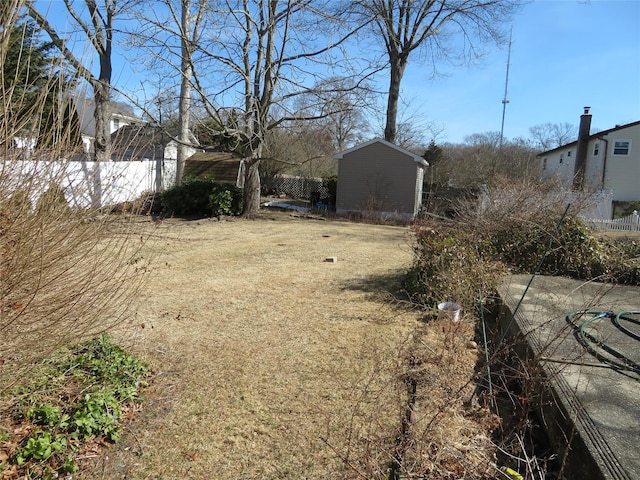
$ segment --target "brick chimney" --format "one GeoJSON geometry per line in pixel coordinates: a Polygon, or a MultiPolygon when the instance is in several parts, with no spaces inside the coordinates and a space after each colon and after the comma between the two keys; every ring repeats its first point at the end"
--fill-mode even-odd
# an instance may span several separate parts
{"type": "Polygon", "coordinates": [[[589,112],[591,107],[585,105],[584,112],[580,118],[580,122],[578,136],[577,147],[574,170],[573,182],[572,186],[573,190],[582,191],[584,186],[584,180],[586,168],[586,163],[588,144],[588,138],[590,134],[590,128],[592,116],[589,112]]]}

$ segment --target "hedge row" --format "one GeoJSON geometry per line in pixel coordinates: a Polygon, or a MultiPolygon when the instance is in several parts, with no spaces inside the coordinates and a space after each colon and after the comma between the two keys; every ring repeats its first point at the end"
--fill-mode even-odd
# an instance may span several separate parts
{"type": "Polygon", "coordinates": [[[435,223],[431,221],[419,221],[414,225],[415,243],[413,264],[406,277],[405,288],[415,301],[425,306],[431,307],[444,300],[473,303],[477,300],[479,291],[486,295],[494,291],[501,276],[507,272],[564,276],[585,280],[597,279],[640,286],[640,242],[626,238],[615,240],[597,237],[577,216],[568,215],[558,227],[562,211],[543,210],[534,214],[520,217],[507,215],[492,223],[474,226],[467,222],[435,223]]]}
{"type": "Polygon", "coordinates": [[[160,201],[162,212],[167,215],[184,216],[208,216],[237,215],[241,213],[243,204],[243,190],[231,184],[220,183],[208,178],[186,178],[181,185],[172,187],[161,194],[160,201]]]}

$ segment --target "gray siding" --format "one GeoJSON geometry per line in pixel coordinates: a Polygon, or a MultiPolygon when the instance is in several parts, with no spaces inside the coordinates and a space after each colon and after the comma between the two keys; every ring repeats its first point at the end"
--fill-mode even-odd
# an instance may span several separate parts
{"type": "Polygon", "coordinates": [[[381,143],[374,143],[346,154],[339,160],[336,210],[341,211],[361,210],[383,212],[402,213],[414,215],[416,207],[416,183],[419,165],[411,157],[381,143]]]}

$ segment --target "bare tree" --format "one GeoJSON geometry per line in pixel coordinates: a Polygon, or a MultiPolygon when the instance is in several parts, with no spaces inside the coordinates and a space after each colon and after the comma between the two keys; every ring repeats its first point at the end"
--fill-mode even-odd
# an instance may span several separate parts
{"type": "MultiPolygon", "coordinates": [[[[179,90],[172,85],[167,85],[167,83],[158,82],[156,93],[151,93],[143,99],[137,99],[133,101],[135,102],[143,112],[143,117],[148,121],[161,127],[168,125],[174,127],[179,124],[178,111],[179,113],[179,90]]],[[[150,81],[146,81],[147,86],[153,83],[150,81]]]]}
{"type": "MultiPolygon", "coordinates": [[[[340,3],[318,0],[219,0],[218,4],[215,35],[209,38],[209,44],[200,43],[199,48],[217,64],[216,75],[219,85],[205,85],[206,76],[211,75],[212,71],[200,72],[194,70],[198,90],[212,117],[218,119],[224,141],[233,144],[243,155],[245,164],[244,207],[243,216],[254,216],[259,207],[260,182],[259,167],[268,131],[292,120],[311,120],[319,117],[314,113],[304,118],[293,107],[293,98],[312,93],[319,94],[320,78],[332,77],[331,73],[346,56],[338,49],[357,30],[346,30],[339,25],[345,12],[338,10],[340,3]],[[236,115],[227,114],[232,109],[236,115]]],[[[326,84],[322,88],[326,91],[336,88],[326,84]]]]}
{"type": "Polygon", "coordinates": [[[501,43],[503,34],[500,28],[519,4],[521,0],[356,0],[355,4],[363,14],[365,22],[374,19],[374,34],[383,40],[387,57],[390,76],[387,104],[385,132],[385,140],[395,142],[397,132],[396,128],[401,82],[412,53],[418,51],[433,62],[435,71],[435,61],[441,57],[449,60],[475,58],[479,57],[478,44],[490,40],[501,43]],[[463,51],[455,51],[450,48],[452,39],[461,40],[463,51]]]}
{"type": "Polygon", "coordinates": [[[491,131],[489,132],[472,134],[465,137],[464,142],[467,145],[477,147],[486,147],[492,149],[496,149],[500,146],[501,138],[500,132],[496,131],[491,131]]]}
{"type": "Polygon", "coordinates": [[[559,147],[573,141],[577,136],[578,127],[568,122],[558,123],[545,122],[547,123],[538,124],[530,127],[529,131],[534,141],[541,150],[544,151],[559,147]]]}
{"type": "Polygon", "coordinates": [[[200,35],[200,27],[202,22],[206,0],[181,0],[180,27],[181,51],[181,81],[179,107],[179,131],[176,174],[176,184],[181,185],[187,153],[187,147],[191,143],[190,126],[190,114],[192,99],[193,54],[200,35]]]}
{"type": "Polygon", "coordinates": [[[322,136],[331,140],[334,149],[341,151],[363,140],[371,126],[366,117],[375,112],[374,101],[372,89],[361,79],[335,77],[322,80],[310,93],[299,96],[296,100],[296,117],[301,118],[314,118],[307,127],[297,122],[290,124],[299,129],[320,132],[322,136]]]}
{"type": "Polygon", "coordinates": [[[369,127],[365,114],[368,107],[373,104],[369,96],[368,88],[355,88],[356,82],[350,78],[337,77],[324,79],[309,92],[295,97],[293,115],[295,119],[280,123],[277,127],[268,130],[263,151],[264,158],[261,162],[261,173],[270,176],[280,173],[286,173],[310,177],[330,176],[336,174],[337,164],[332,155],[361,141],[369,127]]]}
{"type": "Polygon", "coordinates": [[[326,118],[320,120],[319,122],[328,133],[338,151],[341,151],[363,140],[365,132],[370,128],[363,111],[354,100],[348,97],[338,97],[334,99],[330,99],[326,106],[328,112],[326,118]]]}
{"type": "Polygon", "coordinates": [[[334,141],[329,131],[321,125],[317,125],[312,122],[301,121],[288,124],[268,131],[260,169],[262,176],[272,177],[282,173],[287,173],[310,178],[326,176],[335,174],[337,164],[333,157],[335,152],[334,141]]]}
{"type": "Polygon", "coordinates": [[[493,181],[497,176],[518,179],[535,179],[539,177],[538,164],[535,151],[528,142],[518,139],[504,141],[500,148],[501,133],[496,131],[470,135],[465,138],[465,143],[461,145],[446,144],[442,146],[443,156],[439,168],[437,181],[442,184],[450,183],[460,186],[477,186],[493,181]]]}
{"type": "Polygon", "coordinates": [[[67,42],[51,24],[46,18],[46,14],[38,10],[32,1],[26,3],[29,14],[51,38],[56,46],[82,79],[87,81],[93,89],[95,106],[94,114],[95,124],[95,130],[94,151],[96,160],[105,161],[110,159],[110,119],[109,104],[111,96],[112,54],[114,26],[113,22],[117,12],[117,0],[104,0],[100,8],[95,0],[84,0],[84,5],[88,11],[84,12],[77,9],[76,3],[71,0],[63,0],[70,15],[76,23],[98,56],[99,62],[99,70],[96,76],[75,56],[67,42]],[[85,21],[83,13],[88,13],[90,21],[85,21]]]}
{"type": "Polygon", "coordinates": [[[209,0],[155,0],[156,8],[149,8],[148,2],[140,1],[136,2],[133,16],[136,21],[133,28],[128,33],[128,43],[137,53],[139,63],[143,65],[148,72],[153,71],[159,75],[158,92],[151,100],[137,101],[146,104],[144,108],[146,115],[162,127],[167,117],[164,106],[177,104],[177,120],[178,132],[176,137],[170,134],[177,142],[177,163],[175,183],[180,186],[188,149],[193,146],[193,136],[191,130],[191,117],[193,101],[193,72],[196,61],[194,57],[203,31],[206,26],[206,15],[208,8],[209,0]],[[180,92],[172,98],[166,98],[166,92],[180,92]]]}

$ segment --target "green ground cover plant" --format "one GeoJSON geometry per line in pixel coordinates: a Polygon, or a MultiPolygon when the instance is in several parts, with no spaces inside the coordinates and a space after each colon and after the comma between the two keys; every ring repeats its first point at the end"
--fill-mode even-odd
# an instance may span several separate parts
{"type": "Polygon", "coordinates": [[[149,370],[147,366],[114,342],[108,335],[102,335],[86,343],[61,352],[44,361],[34,370],[29,382],[15,387],[0,398],[3,409],[0,442],[0,474],[3,479],[22,478],[57,478],[63,474],[73,474],[79,470],[77,458],[102,444],[117,442],[122,430],[122,420],[140,401],[140,392],[147,383],[149,370]]]}

